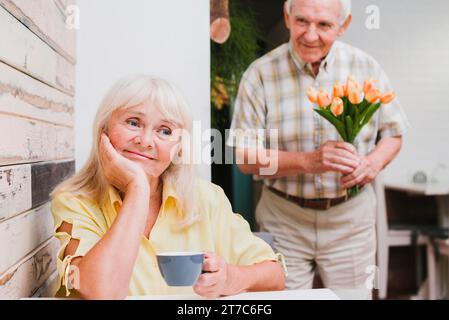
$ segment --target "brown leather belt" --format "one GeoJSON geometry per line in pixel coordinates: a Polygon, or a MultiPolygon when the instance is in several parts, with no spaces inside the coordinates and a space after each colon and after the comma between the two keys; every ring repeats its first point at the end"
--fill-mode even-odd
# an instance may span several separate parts
{"type": "Polygon", "coordinates": [[[289,195],[283,192],[271,187],[267,187],[269,190],[277,195],[282,197],[304,208],[308,208],[316,210],[326,210],[332,207],[342,203],[349,199],[347,195],[337,198],[330,198],[312,199],[308,199],[289,195]]]}

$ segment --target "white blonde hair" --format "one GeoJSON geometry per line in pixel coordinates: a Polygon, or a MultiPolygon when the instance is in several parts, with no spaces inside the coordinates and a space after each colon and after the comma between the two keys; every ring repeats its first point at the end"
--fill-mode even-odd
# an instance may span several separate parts
{"type": "MultiPolygon", "coordinates": [[[[343,24],[351,12],[351,0],[339,0],[341,5],[340,20],[340,24],[343,24]]],[[[288,14],[290,14],[292,4],[292,0],[286,0],[285,4],[286,8],[288,14]]]]}
{"type": "MultiPolygon", "coordinates": [[[[106,179],[99,161],[99,143],[102,132],[106,131],[109,120],[114,111],[131,107],[146,103],[156,107],[168,120],[174,122],[183,130],[192,133],[192,120],[187,103],[179,91],[165,80],[147,75],[130,75],[120,79],[110,88],[102,100],[96,114],[93,127],[93,143],[89,158],[79,172],[56,187],[50,196],[54,197],[59,194],[67,192],[74,196],[78,195],[90,198],[101,204],[105,204],[108,200],[108,190],[111,185],[106,179]]],[[[176,192],[178,204],[184,213],[184,219],[180,225],[187,225],[197,219],[195,200],[190,191],[195,190],[196,176],[192,161],[185,161],[181,163],[172,162],[161,177],[163,184],[170,184],[176,192]]],[[[181,144],[181,151],[192,143],[184,139],[181,144]]]]}

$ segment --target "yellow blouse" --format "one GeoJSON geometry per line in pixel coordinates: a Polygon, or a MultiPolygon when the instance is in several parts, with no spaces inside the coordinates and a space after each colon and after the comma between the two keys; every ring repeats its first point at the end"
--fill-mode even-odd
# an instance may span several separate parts
{"type": "MultiPolygon", "coordinates": [[[[170,287],[165,284],[157,266],[156,253],[166,251],[211,251],[223,257],[228,264],[239,265],[249,265],[268,260],[276,261],[277,257],[269,245],[264,241],[253,235],[246,220],[238,214],[234,214],[226,196],[220,187],[200,179],[196,191],[201,211],[197,220],[187,227],[179,228],[179,222],[184,218],[183,214],[176,204],[177,198],[173,188],[164,184],[162,206],[158,217],[150,234],[149,239],[142,235],[141,244],[130,282],[128,295],[133,296],[144,295],[193,294],[192,287],[170,287]]],[[[59,287],[56,296],[65,296],[77,297],[78,293],[67,286],[67,272],[72,258],[85,255],[110,228],[122,205],[122,201],[116,189],[112,187],[109,190],[109,200],[106,205],[100,206],[94,200],[65,193],[57,196],[53,199],[51,209],[55,222],[55,235],[61,242],[57,263],[59,278],[59,287]],[[72,237],[80,240],[79,245],[74,255],[64,257],[65,248],[72,237]],[[63,221],[72,224],[72,236],[64,232],[56,232],[63,221]]]]}

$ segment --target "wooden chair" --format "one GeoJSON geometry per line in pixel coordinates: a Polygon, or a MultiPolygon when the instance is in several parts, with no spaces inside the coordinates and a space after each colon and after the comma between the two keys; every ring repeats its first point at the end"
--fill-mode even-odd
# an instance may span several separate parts
{"type": "Polygon", "coordinates": [[[426,245],[428,277],[424,298],[435,299],[435,256],[430,241],[428,237],[417,232],[417,226],[410,225],[408,226],[399,226],[389,225],[387,215],[385,195],[385,190],[381,175],[379,175],[373,184],[377,199],[377,212],[376,222],[377,244],[378,285],[378,298],[383,299],[387,298],[388,280],[389,252],[390,247],[411,246],[416,244],[418,261],[418,281],[422,284],[421,277],[420,247],[426,245]]]}
{"type": "Polygon", "coordinates": [[[434,249],[438,249],[438,255],[449,256],[449,239],[435,239],[434,242],[435,246],[428,246],[427,252],[429,261],[428,266],[429,271],[430,269],[428,280],[433,290],[429,290],[429,299],[434,299],[447,298],[447,291],[446,293],[446,297],[443,297],[444,293],[443,294],[444,289],[441,287],[441,283],[438,283],[436,274],[441,271],[446,273],[446,275],[443,279],[439,279],[439,281],[447,281],[447,268],[447,264],[437,265],[437,254],[434,249]]]}
{"type": "Polygon", "coordinates": [[[437,242],[439,249],[439,253],[446,256],[449,256],[449,239],[444,239],[446,240],[438,240],[437,242]]]}

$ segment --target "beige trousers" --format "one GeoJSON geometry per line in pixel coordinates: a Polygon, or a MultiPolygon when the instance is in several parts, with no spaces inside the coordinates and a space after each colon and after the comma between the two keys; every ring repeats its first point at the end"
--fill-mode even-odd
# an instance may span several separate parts
{"type": "Polygon", "coordinates": [[[288,273],[286,280],[286,289],[307,289],[312,288],[315,271],[319,272],[320,277],[325,287],[333,289],[369,289],[370,276],[375,268],[376,241],[375,234],[375,215],[376,199],[373,189],[370,185],[365,187],[358,196],[343,203],[324,211],[303,208],[275,194],[264,186],[261,198],[256,209],[256,220],[262,231],[270,232],[274,238],[274,246],[276,250],[284,255],[288,273]]]}

